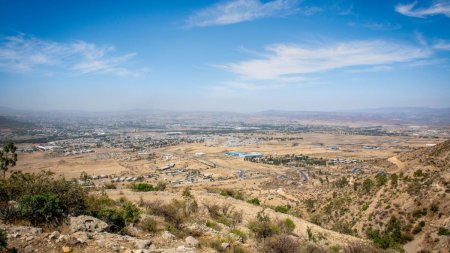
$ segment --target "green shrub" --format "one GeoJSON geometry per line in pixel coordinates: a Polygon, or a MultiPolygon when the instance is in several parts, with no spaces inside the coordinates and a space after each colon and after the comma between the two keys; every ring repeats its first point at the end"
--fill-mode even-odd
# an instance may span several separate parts
{"type": "Polygon", "coordinates": [[[244,244],[247,239],[247,235],[242,231],[238,229],[234,229],[229,232],[232,233],[242,238],[243,242],[244,242],[244,244]]]}
{"type": "Polygon", "coordinates": [[[19,199],[18,203],[18,207],[19,215],[30,221],[34,225],[45,223],[59,223],[64,217],[67,212],[67,208],[57,195],[53,194],[39,194],[35,195],[29,195],[23,196],[19,199]]]}
{"type": "Polygon", "coordinates": [[[438,235],[443,236],[450,236],[450,230],[444,227],[439,227],[438,234],[438,235]]]}
{"type": "Polygon", "coordinates": [[[29,222],[35,223],[45,221],[60,222],[61,218],[70,215],[75,216],[86,213],[86,205],[85,201],[87,194],[85,190],[75,181],[67,181],[63,178],[53,178],[53,174],[49,172],[44,172],[29,174],[30,173],[13,172],[11,176],[5,179],[0,179],[0,206],[7,206],[8,201],[14,201],[21,202],[22,214],[23,219],[28,220],[28,215],[31,215],[29,222]],[[29,207],[35,205],[38,210],[34,211],[29,207]],[[46,204],[43,206],[40,204],[46,204]]]}
{"type": "Polygon", "coordinates": [[[139,223],[139,227],[144,231],[150,233],[154,233],[158,232],[157,222],[154,218],[148,217],[144,219],[139,223]]]}
{"type": "Polygon", "coordinates": [[[363,181],[362,188],[365,193],[370,193],[373,187],[373,181],[369,178],[368,178],[363,181]]]}
{"type": "Polygon", "coordinates": [[[247,201],[247,202],[254,205],[258,205],[259,207],[260,203],[260,200],[257,198],[252,198],[248,200],[247,201]]]}
{"type": "Polygon", "coordinates": [[[283,213],[287,214],[291,208],[289,205],[284,206],[282,205],[278,206],[277,206],[273,209],[277,212],[283,213]]]}
{"type": "Polygon", "coordinates": [[[427,209],[417,209],[413,211],[412,216],[416,218],[419,218],[427,215],[427,209]]]}
{"type": "Polygon", "coordinates": [[[296,226],[294,222],[291,219],[287,218],[280,224],[280,226],[281,230],[285,233],[292,233],[294,230],[296,226]]]}
{"type": "Polygon", "coordinates": [[[391,178],[391,186],[392,188],[396,188],[398,185],[398,178],[397,174],[393,173],[395,174],[392,174],[390,178],[391,178]]]}
{"type": "Polygon", "coordinates": [[[140,211],[138,207],[134,204],[131,202],[127,201],[121,204],[121,208],[123,213],[123,217],[126,222],[129,222],[134,223],[139,220],[140,215],[140,211]]]}
{"type": "Polygon", "coordinates": [[[221,229],[219,225],[215,222],[213,221],[209,221],[209,219],[206,223],[206,226],[215,230],[220,231],[221,229]]]}
{"type": "Polygon", "coordinates": [[[125,227],[127,222],[133,223],[138,221],[140,215],[140,211],[137,206],[123,198],[118,201],[120,202],[115,201],[104,195],[102,196],[91,196],[86,197],[87,214],[100,219],[108,223],[110,232],[117,232],[121,231],[125,227]]]}
{"type": "Polygon", "coordinates": [[[271,222],[270,218],[264,214],[262,213],[258,213],[257,216],[256,220],[250,221],[248,225],[249,229],[254,233],[256,238],[259,239],[264,239],[280,233],[279,227],[275,223],[271,222]]]}
{"type": "Polygon", "coordinates": [[[342,188],[348,186],[348,182],[347,178],[343,176],[344,177],[342,177],[338,180],[336,181],[334,185],[336,186],[334,187],[342,188]]]}
{"type": "Polygon", "coordinates": [[[1,229],[0,230],[0,250],[2,250],[6,248],[7,246],[7,234],[5,230],[1,229]]]}
{"type": "Polygon", "coordinates": [[[423,177],[424,175],[423,171],[420,169],[419,169],[415,171],[413,175],[415,176],[413,177],[423,177]]]}
{"type": "Polygon", "coordinates": [[[108,223],[109,227],[109,231],[114,232],[121,232],[126,225],[126,222],[124,218],[123,212],[121,209],[115,208],[107,208],[99,211],[98,215],[96,217],[108,223]]]}
{"type": "Polygon", "coordinates": [[[223,189],[220,191],[220,195],[234,198],[240,200],[244,200],[244,196],[241,191],[237,191],[232,189],[223,189]]]}
{"type": "Polygon", "coordinates": [[[130,185],[130,187],[133,191],[142,192],[157,191],[157,187],[156,189],[153,185],[146,183],[134,183],[130,185]]]}

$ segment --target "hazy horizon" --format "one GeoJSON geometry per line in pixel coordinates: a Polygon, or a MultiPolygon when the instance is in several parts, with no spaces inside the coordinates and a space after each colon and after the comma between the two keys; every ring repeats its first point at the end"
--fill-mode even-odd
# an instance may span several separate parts
{"type": "Polygon", "coordinates": [[[30,1],[1,1],[0,16],[0,106],[19,109],[31,109],[41,111],[116,111],[139,110],[257,112],[272,110],[295,111],[335,111],[395,107],[450,108],[450,0],[393,1],[379,2],[360,1],[240,0],[206,1],[134,1],[132,5],[124,1],[63,1],[34,2],[30,1]]]}

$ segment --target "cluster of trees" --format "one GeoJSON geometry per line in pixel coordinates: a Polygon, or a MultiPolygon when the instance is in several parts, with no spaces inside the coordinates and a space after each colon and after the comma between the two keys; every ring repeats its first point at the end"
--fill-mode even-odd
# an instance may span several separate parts
{"type": "Polygon", "coordinates": [[[289,155],[279,156],[270,156],[272,155],[261,157],[263,158],[259,158],[249,157],[244,159],[247,161],[256,162],[268,164],[281,165],[286,165],[299,166],[308,165],[315,166],[313,165],[325,166],[326,164],[326,160],[322,158],[318,158],[310,157],[305,155],[287,154],[289,155]]]}

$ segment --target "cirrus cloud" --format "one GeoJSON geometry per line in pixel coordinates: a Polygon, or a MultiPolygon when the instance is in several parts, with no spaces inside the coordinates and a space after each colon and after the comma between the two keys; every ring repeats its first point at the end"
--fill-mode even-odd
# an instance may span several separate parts
{"type": "Polygon", "coordinates": [[[432,53],[429,49],[422,47],[408,45],[378,40],[371,41],[355,41],[339,43],[320,47],[307,47],[299,45],[278,44],[267,47],[263,57],[221,65],[220,67],[235,74],[240,78],[246,80],[273,80],[277,81],[285,79],[287,77],[292,77],[350,67],[366,66],[387,65],[397,63],[408,62],[429,57],[432,53]]]}
{"type": "Polygon", "coordinates": [[[448,17],[450,17],[450,1],[448,0],[440,0],[433,2],[433,4],[426,8],[415,8],[417,4],[417,1],[407,4],[399,4],[394,8],[397,12],[406,16],[414,17],[419,18],[426,18],[427,16],[440,15],[444,15],[448,17]]]}
{"type": "Polygon", "coordinates": [[[131,62],[136,54],[132,53],[121,55],[115,55],[115,47],[108,45],[98,45],[79,40],[68,43],[64,43],[46,40],[20,33],[14,36],[9,36],[1,38],[0,43],[0,70],[17,73],[22,73],[34,71],[40,71],[50,73],[67,73],[73,75],[78,75],[92,73],[110,74],[120,76],[130,76],[135,77],[144,74],[148,71],[146,68],[135,68],[131,62]]]}
{"type": "MultiPolygon", "coordinates": [[[[187,19],[185,23],[185,27],[201,27],[234,24],[266,17],[285,16],[294,13],[297,7],[298,0],[274,0],[266,2],[262,2],[258,0],[229,0],[200,10],[196,12],[187,19]]],[[[317,9],[308,9],[308,14],[312,15],[318,11],[317,9]]]]}

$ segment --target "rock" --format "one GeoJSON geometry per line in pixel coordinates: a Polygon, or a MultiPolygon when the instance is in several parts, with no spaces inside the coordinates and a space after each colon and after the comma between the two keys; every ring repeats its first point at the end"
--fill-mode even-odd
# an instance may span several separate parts
{"type": "Polygon", "coordinates": [[[136,239],[134,243],[135,243],[136,248],[141,249],[148,249],[149,247],[152,243],[150,240],[144,240],[136,239]]]}
{"type": "Polygon", "coordinates": [[[13,234],[17,233],[20,237],[20,234],[35,234],[33,235],[41,234],[42,232],[42,228],[31,227],[27,226],[15,226],[13,227],[8,227],[7,230],[8,234],[13,234]]]}
{"type": "Polygon", "coordinates": [[[72,233],[72,237],[76,239],[79,243],[84,243],[89,240],[88,234],[85,232],[77,232],[73,234],[72,233]]]}
{"type": "Polygon", "coordinates": [[[33,240],[36,238],[33,236],[28,236],[28,238],[27,236],[25,240],[28,242],[33,240]]]}
{"type": "Polygon", "coordinates": [[[62,235],[60,235],[56,241],[56,242],[60,243],[58,242],[63,242],[67,240],[68,238],[68,236],[62,235]]]}
{"type": "Polygon", "coordinates": [[[67,246],[63,246],[62,249],[63,253],[68,253],[72,252],[72,248],[71,248],[67,246]]]}
{"type": "Polygon", "coordinates": [[[188,246],[195,247],[197,247],[199,243],[198,240],[191,236],[187,236],[189,237],[186,237],[185,242],[186,242],[188,246]]]}
{"type": "Polygon", "coordinates": [[[175,238],[175,236],[168,231],[164,231],[162,235],[162,238],[166,240],[174,240],[175,238]]]}
{"type": "Polygon", "coordinates": [[[89,216],[81,215],[83,216],[71,217],[70,220],[70,228],[72,233],[74,233],[78,231],[93,232],[101,232],[108,228],[108,224],[96,218],[89,216]]]}
{"type": "Polygon", "coordinates": [[[20,234],[16,233],[9,234],[9,232],[7,236],[9,238],[16,238],[20,236],[20,234]]]}
{"type": "Polygon", "coordinates": [[[230,244],[225,242],[221,244],[222,251],[223,249],[224,251],[229,249],[230,248],[230,244]]]}
{"type": "Polygon", "coordinates": [[[110,242],[108,246],[109,249],[115,252],[118,252],[120,249],[120,245],[116,242],[110,242]]]}
{"type": "Polygon", "coordinates": [[[186,246],[179,246],[176,250],[176,252],[181,253],[196,253],[196,250],[192,248],[184,247],[186,246]]]}
{"type": "Polygon", "coordinates": [[[102,240],[97,240],[97,242],[96,242],[98,247],[103,248],[105,246],[105,242],[102,240]]]}
{"type": "Polygon", "coordinates": [[[67,245],[72,246],[72,247],[78,245],[76,244],[80,244],[80,241],[77,240],[79,239],[72,237],[71,236],[67,242],[67,245]]]}
{"type": "Polygon", "coordinates": [[[48,238],[52,240],[59,238],[60,234],[58,231],[55,231],[51,233],[48,238]]]}

